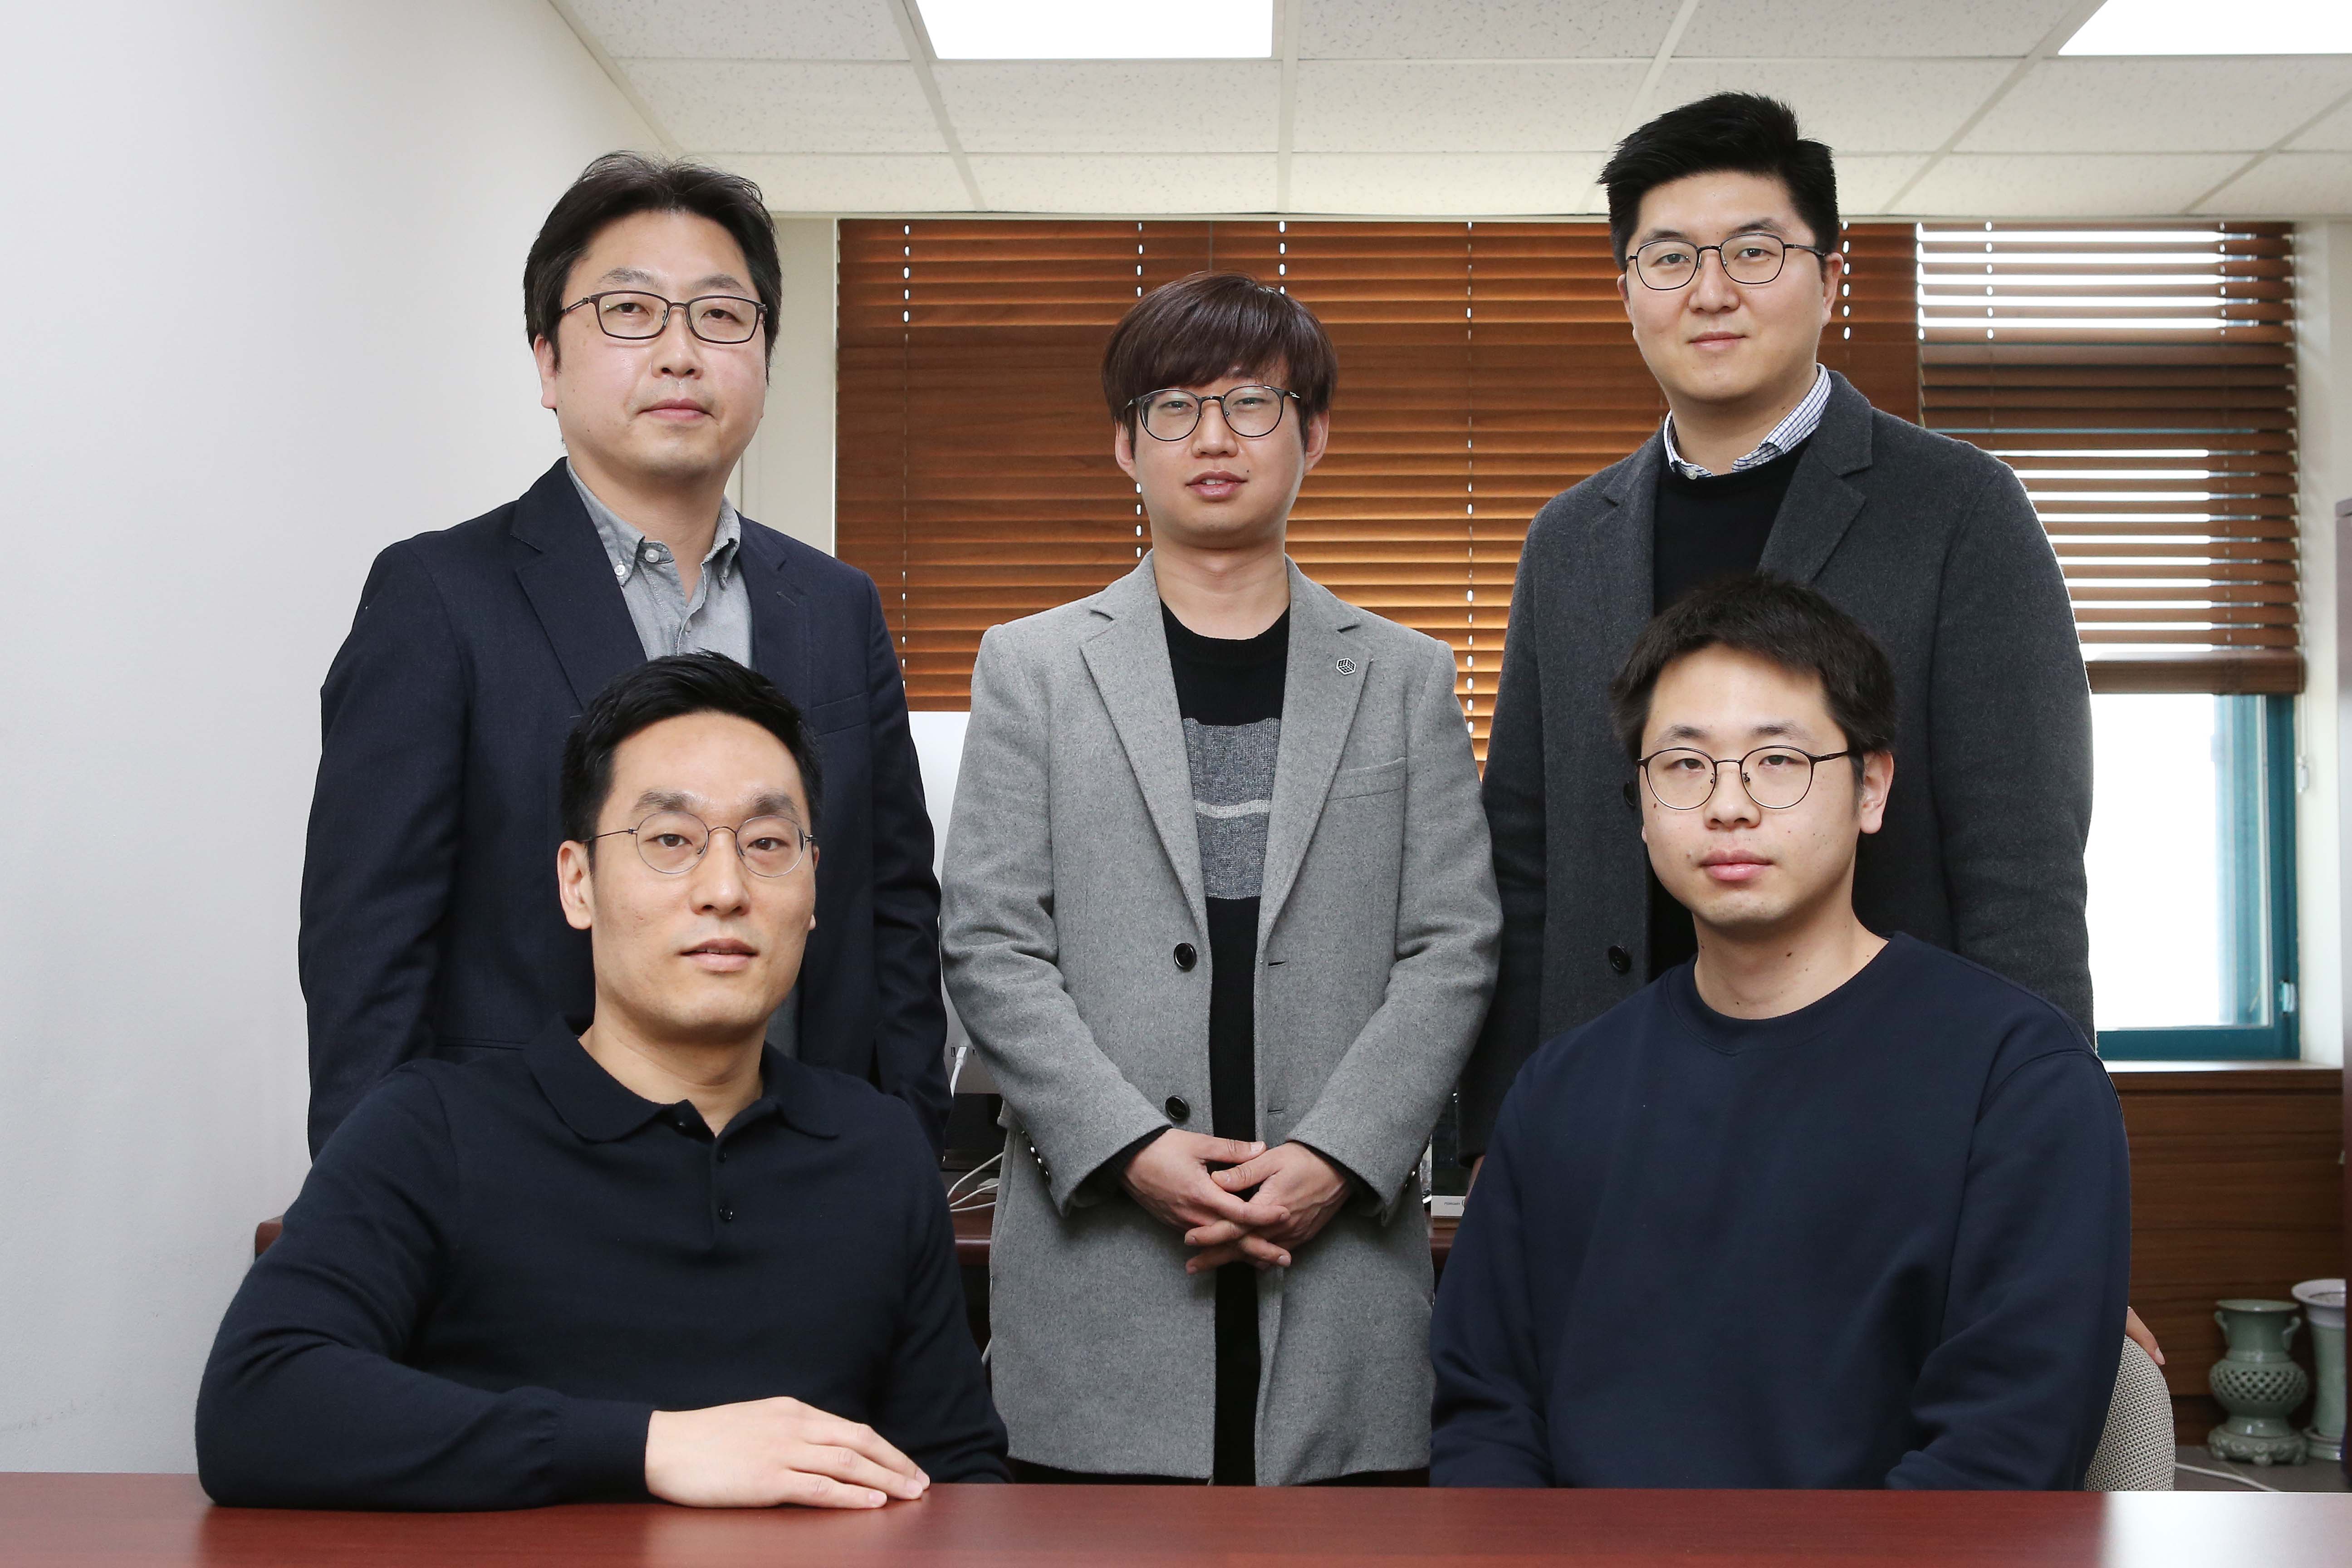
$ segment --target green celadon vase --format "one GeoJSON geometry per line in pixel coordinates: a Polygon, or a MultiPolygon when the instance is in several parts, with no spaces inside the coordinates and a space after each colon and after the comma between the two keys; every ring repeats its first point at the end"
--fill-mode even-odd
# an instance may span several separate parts
{"type": "Polygon", "coordinates": [[[2231,1299],[2219,1301],[2215,1320],[2222,1330],[2229,1348],[2209,1373],[2210,1388],[2230,1416],[2208,1434],[2208,1447],[2219,1458],[2260,1465],[2303,1463],[2307,1444],[2285,1418],[2309,1394],[2309,1377],[2292,1357],[2288,1345],[2303,1321],[2294,1302],[2257,1299],[2231,1299]]]}

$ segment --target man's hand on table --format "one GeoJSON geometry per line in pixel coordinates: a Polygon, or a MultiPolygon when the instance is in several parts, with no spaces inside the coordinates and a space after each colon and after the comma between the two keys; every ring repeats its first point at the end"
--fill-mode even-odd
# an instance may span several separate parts
{"type": "Polygon", "coordinates": [[[923,1496],[930,1480],[915,1463],[867,1426],[843,1419],[789,1397],[777,1397],[688,1411],[655,1411],[647,1432],[645,1469],[647,1489],[663,1500],[696,1507],[771,1507],[782,1504],[847,1509],[877,1508],[892,1499],[912,1500],[923,1496]]]}
{"type": "Polygon", "coordinates": [[[1247,1227],[1224,1219],[1190,1229],[1185,1237],[1187,1244],[1202,1249],[1187,1263],[1187,1273],[1197,1273],[1234,1261],[1248,1260],[1261,1268],[1291,1263],[1290,1250],[1311,1241],[1339,1211],[1349,1195],[1351,1180],[1330,1161],[1308,1145],[1287,1142],[1227,1169],[1213,1173],[1213,1181],[1235,1194],[1255,1187],[1255,1205],[1273,1205],[1280,1217],[1247,1227]]]}

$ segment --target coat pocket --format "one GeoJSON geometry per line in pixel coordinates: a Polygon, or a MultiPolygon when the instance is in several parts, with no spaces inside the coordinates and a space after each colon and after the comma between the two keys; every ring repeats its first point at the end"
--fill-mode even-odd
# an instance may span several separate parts
{"type": "Polygon", "coordinates": [[[1339,770],[1335,775],[1326,797],[1329,800],[1387,793],[1402,789],[1406,782],[1408,759],[1398,758],[1380,764],[1339,770]]]}

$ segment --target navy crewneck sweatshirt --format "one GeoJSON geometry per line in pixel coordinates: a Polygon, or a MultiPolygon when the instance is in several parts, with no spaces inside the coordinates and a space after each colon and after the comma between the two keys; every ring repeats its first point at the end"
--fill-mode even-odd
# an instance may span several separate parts
{"type": "Polygon", "coordinates": [[[2104,1429],[2122,1342],[2129,1250],[2128,1173],[2119,1105],[2099,1061],[2060,1011],[1982,967],[1899,934],[1853,980],[1811,1005],[1775,1019],[1737,1020],[1706,1008],[1685,963],[1594,1022],[1545,1044],[1508,1095],[1439,1291],[1432,1339],[1436,1378],[1433,1481],[1451,1486],[2077,1488],[2104,1429]]]}

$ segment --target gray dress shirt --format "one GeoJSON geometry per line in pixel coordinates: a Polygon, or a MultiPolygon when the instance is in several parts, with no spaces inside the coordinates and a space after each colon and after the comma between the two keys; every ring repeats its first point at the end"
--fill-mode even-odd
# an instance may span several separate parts
{"type": "Polygon", "coordinates": [[[667,546],[649,538],[606,506],[567,464],[567,470],[598,532],[647,659],[703,649],[720,653],[749,668],[752,662],[750,596],[737,562],[741,523],[734,508],[722,498],[715,534],[692,595],[686,594],[678,566],[667,546]]]}
{"type": "MultiPolygon", "coordinates": [[[[751,600],[738,562],[741,524],[735,508],[722,498],[713,543],[703,560],[695,592],[689,596],[684,590],[681,573],[670,550],[617,515],[596,496],[567,462],[566,468],[600,537],[647,659],[706,649],[752,668],[751,600]]],[[[797,987],[771,1019],[766,1040],[787,1056],[796,1055],[797,987]]]]}

